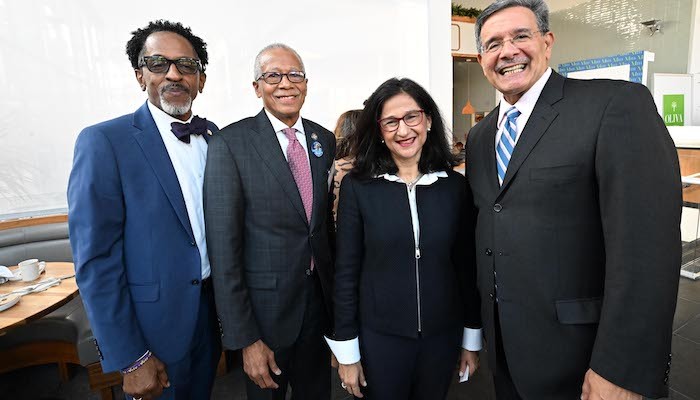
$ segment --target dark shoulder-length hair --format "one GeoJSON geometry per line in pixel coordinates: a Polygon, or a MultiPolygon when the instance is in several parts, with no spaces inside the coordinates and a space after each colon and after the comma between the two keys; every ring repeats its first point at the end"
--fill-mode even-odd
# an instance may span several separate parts
{"type": "Polygon", "coordinates": [[[362,111],[362,110],[357,109],[344,112],[339,118],[334,133],[337,141],[337,145],[335,159],[337,160],[354,157],[354,149],[356,146],[356,123],[362,111]]]}
{"type": "Polygon", "coordinates": [[[387,173],[393,174],[397,173],[398,169],[386,145],[382,143],[382,134],[378,123],[385,103],[391,98],[399,94],[404,93],[412,97],[423,111],[432,121],[431,129],[427,133],[427,137],[421,153],[418,168],[421,173],[427,173],[451,169],[455,164],[455,160],[449,148],[446,129],[437,105],[425,89],[411,79],[405,78],[392,78],[381,84],[369,98],[366,102],[365,107],[357,122],[356,131],[357,138],[356,157],[353,170],[353,174],[360,178],[366,179],[387,173]]]}

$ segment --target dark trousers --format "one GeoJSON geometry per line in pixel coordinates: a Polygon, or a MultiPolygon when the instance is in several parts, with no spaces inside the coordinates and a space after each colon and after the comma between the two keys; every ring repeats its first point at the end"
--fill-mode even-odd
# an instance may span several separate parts
{"type": "Polygon", "coordinates": [[[315,273],[307,277],[307,285],[306,308],[301,330],[295,342],[290,347],[273,348],[276,362],[282,373],[279,377],[271,373],[273,380],[279,385],[279,389],[262,389],[246,376],[247,399],[252,400],[284,400],[288,385],[292,388],[292,400],[330,400],[330,392],[331,371],[330,362],[330,352],[323,338],[323,327],[327,325],[327,318],[319,280],[315,273]]]}
{"type": "Polygon", "coordinates": [[[410,338],[384,334],[368,329],[361,329],[360,338],[361,361],[368,387],[361,388],[366,400],[438,400],[446,397],[460,354],[460,346],[463,328],[459,327],[428,337],[410,338]]]}
{"type": "Polygon", "coordinates": [[[498,305],[496,304],[494,308],[495,340],[497,366],[494,366],[493,374],[496,396],[498,400],[522,400],[512,380],[509,370],[505,354],[502,337],[500,322],[498,314],[498,305]]]}
{"type": "MultiPolygon", "coordinates": [[[[188,354],[181,361],[166,364],[166,370],[171,386],[165,389],[160,399],[190,400],[210,399],[215,378],[217,365],[221,355],[220,333],[210,279],[203,281],[196,327],[188,354]]],[[[170,310],[170,312],[178,312],[178,310],[170,310]]],[[[128,395],[126,399],[132,399],[128,395]]]]}

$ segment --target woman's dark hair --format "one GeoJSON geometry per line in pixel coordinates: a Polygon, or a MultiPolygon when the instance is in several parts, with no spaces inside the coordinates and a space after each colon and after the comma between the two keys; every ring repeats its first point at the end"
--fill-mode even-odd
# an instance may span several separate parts
{"type": "Polygon", "coordinates": [[[395,174],[398,170],[389,150],[382,142],[382,135],[378,122],[382,112],[384,104],[391,98],[402,93],[409,95],[432,121],[431,129],[428,131],[426,140],[423,146],[418,166],[420,173],[427,173],[451,169],[455,162],[447,140],[446,129],[437,105],[425,89],[415,82],[407,78],[392,78],[381,84],[368,99],[357,123],[356,132],[357,145],[353,173],[360,178],[369,178],[386,173],[395,174]]]}
{"type": "Polygon", "coordinates": [[[134,69],[139,69],[139,61],[144,51],[144,46],[147,39],[150,35],[156,32],[173,32],[183,37],[190,42],[203,66],[204,69],[208,63],[207,45],[201,38],[193,34],[189,27],[185,27],[179,22],[175,23],[165,20],[150,21],[146,27],[138,29],[132,32],[132,38],[127,42],[126,49],[126,53],[134,69]]]}
{"type": "Polygon", "coordinates": [[[354,149],[356,146],[356,123],[363,110],[348,110],[339,117],[334,133],[337,141],[338,141],[337,145],[335,158],[336,160],[354,157],[354,149]]]}

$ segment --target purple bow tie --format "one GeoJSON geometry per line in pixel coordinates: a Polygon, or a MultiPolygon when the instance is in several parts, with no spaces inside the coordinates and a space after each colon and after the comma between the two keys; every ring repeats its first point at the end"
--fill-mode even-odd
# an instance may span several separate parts
{"type": "Polygon", "coordinates": [[[181,141],[188,144],[190,143],[190,135],[193,134],[198,135],[202,135],[207,142],[208,138],[207,132],[208,128],[207,120],[198,116],[194,116],[189,123],[172,122],[171,125],[172,131],[177,138],[181,141]]]}

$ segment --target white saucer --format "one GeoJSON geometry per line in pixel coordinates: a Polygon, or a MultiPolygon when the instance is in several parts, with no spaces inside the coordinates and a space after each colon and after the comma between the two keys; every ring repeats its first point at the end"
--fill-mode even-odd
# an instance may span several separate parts
{"type": "Polygon", "coordinates": [[[0,312],[1,312],[12,307],[19,302],[21,296],[17,295],[12,295],[14,296],[3,297],[5,298],[0,299],[0,312]]]}
{"type": "MultiPolygon", "coordinates": [[[[22,280],[21,273],[20,269],[18,268],[13,272],[13,277],[7,279],[10,281],[18,281],[22,280]]],[[[46,263],[44,261],[40,261],[42,262],[39,262],[39,276],[44,272],[46,267],[46,263]]]]}

